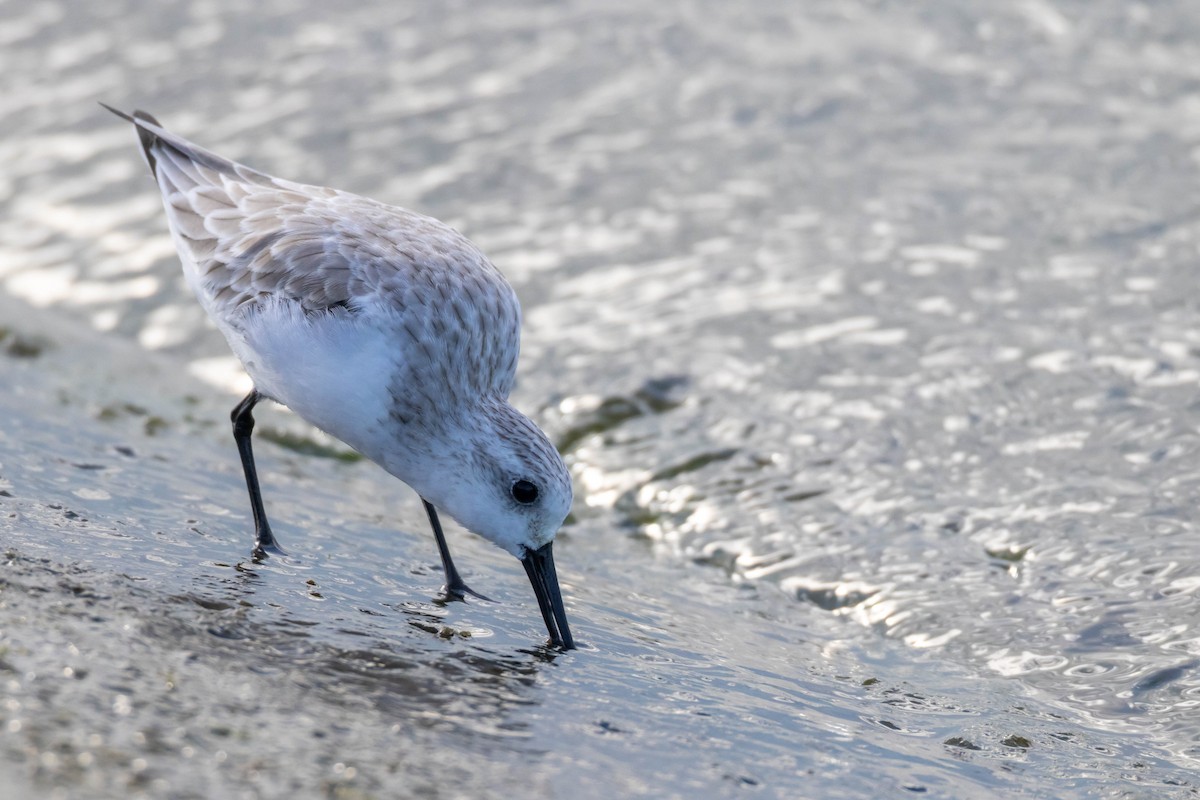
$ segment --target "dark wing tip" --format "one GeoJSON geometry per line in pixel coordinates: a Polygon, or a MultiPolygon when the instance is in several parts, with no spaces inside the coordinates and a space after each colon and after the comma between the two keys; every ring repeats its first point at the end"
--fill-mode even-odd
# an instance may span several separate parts
{"type": "Polygon", "coordinates": [[[162,124],[152,115],[147,112],[140,110],[135,110],[133,114],[133,119],[145,121],[161,128],[162,124]]]}
{"type": "Polygon", "coordinates": [[[134,117],[107,104],[102,101],[98,101],[99,105],[114,114],[130,122],[134,122],[134,117]]]}
{"type": "Polygon", "coordinates": [[[153,115],[141,110],[136,110],[130,115],[101,102],[100,105],[120,117],[134,124],[143,149],[145,158],[153,172],[157,177],[157,160],[153,152],[167,149],[177,152],[188,160],[217,172],[233,176],[241,180],[248,180],[270,185],[272,180],[269,176],[239,165],[225,158],[216,155],[168,131],[153,115]]]}
{"type": "Polygon", "coordinates": [[[111,112],[135,125],[147,161],[153,174],[157,175],[156,160],[151,151],[152,146],[158,141],[158,137],[152,132],[145,129],[138,121],[147,122],[160,128],[162,127],[156,118],[144,111],[137,110],[131,115],[114,108],[101,101],[100,105],[111,112]]]}

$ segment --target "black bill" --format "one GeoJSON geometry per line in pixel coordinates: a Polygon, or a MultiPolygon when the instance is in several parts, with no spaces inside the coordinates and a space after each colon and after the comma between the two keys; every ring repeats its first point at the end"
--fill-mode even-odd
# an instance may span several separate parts
{"type": "Polygon", "coordinates": [[[552,646],[571,649],[575,647],[568,625],[561,593],[553,559],[551,542],[536,550],[529,550],[522,561],[536,595],[542,615],[550,637],[552,646]]]}

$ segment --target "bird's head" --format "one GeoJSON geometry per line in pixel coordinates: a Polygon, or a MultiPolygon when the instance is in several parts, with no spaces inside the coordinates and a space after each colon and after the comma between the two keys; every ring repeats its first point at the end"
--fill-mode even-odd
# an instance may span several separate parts
{"type": "Polygon", "coordinates": [[[572,506],[571,480],[562,458],[544,433],[531,421],[506,402],[498,402],[475,417],[475,424],[459,427],[456,435],[466,440],[446,444],[443,452],[453,454],[453,461],[443,461],[447,473],[427,489],[420,490],[425,497],[468,529],[516,556],[524,566],[536,594],[552,643],[570,649],[574,644],[568,626],[552,554],[553,540],[572,506]]]}

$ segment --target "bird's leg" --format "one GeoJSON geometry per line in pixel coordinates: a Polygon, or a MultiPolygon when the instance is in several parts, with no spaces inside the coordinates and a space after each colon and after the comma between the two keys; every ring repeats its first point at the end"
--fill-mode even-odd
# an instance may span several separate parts
{"type": "Polygon", "coordinates": [[[446,581],[443,591],[445,600],[463,600],[466,594],[491,602],[495,601],[469,588],[459,574],[452,560],[435,507],[422,497],[422,501],[434,532],[442,563],[446,581]]]}
{"type": "Polygon", "coordinates": [[[233,433],[241,459],[251,503],[255,527],[255,543],[252,555],[255,560],[261,560],[270,553],[283,554],[272,532],[264,509],[252,451],[251,436],[255,423],[252,414],[252,409],[263,396],[256,390],[252,390],[234,409],[231,414],[233,433]]]}

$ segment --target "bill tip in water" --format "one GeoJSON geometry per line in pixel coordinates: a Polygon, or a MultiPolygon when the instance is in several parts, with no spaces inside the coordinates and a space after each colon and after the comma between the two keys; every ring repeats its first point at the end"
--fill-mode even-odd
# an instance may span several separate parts
{"type": "Polygon", "coordinates": [[[529,549],[521,560],[535,593],[550,639],[551,646],[565,650],[575,649],[574,641],[570,631],[554,563],[552,548],[553,541],[535,549],[529,549]]]}

